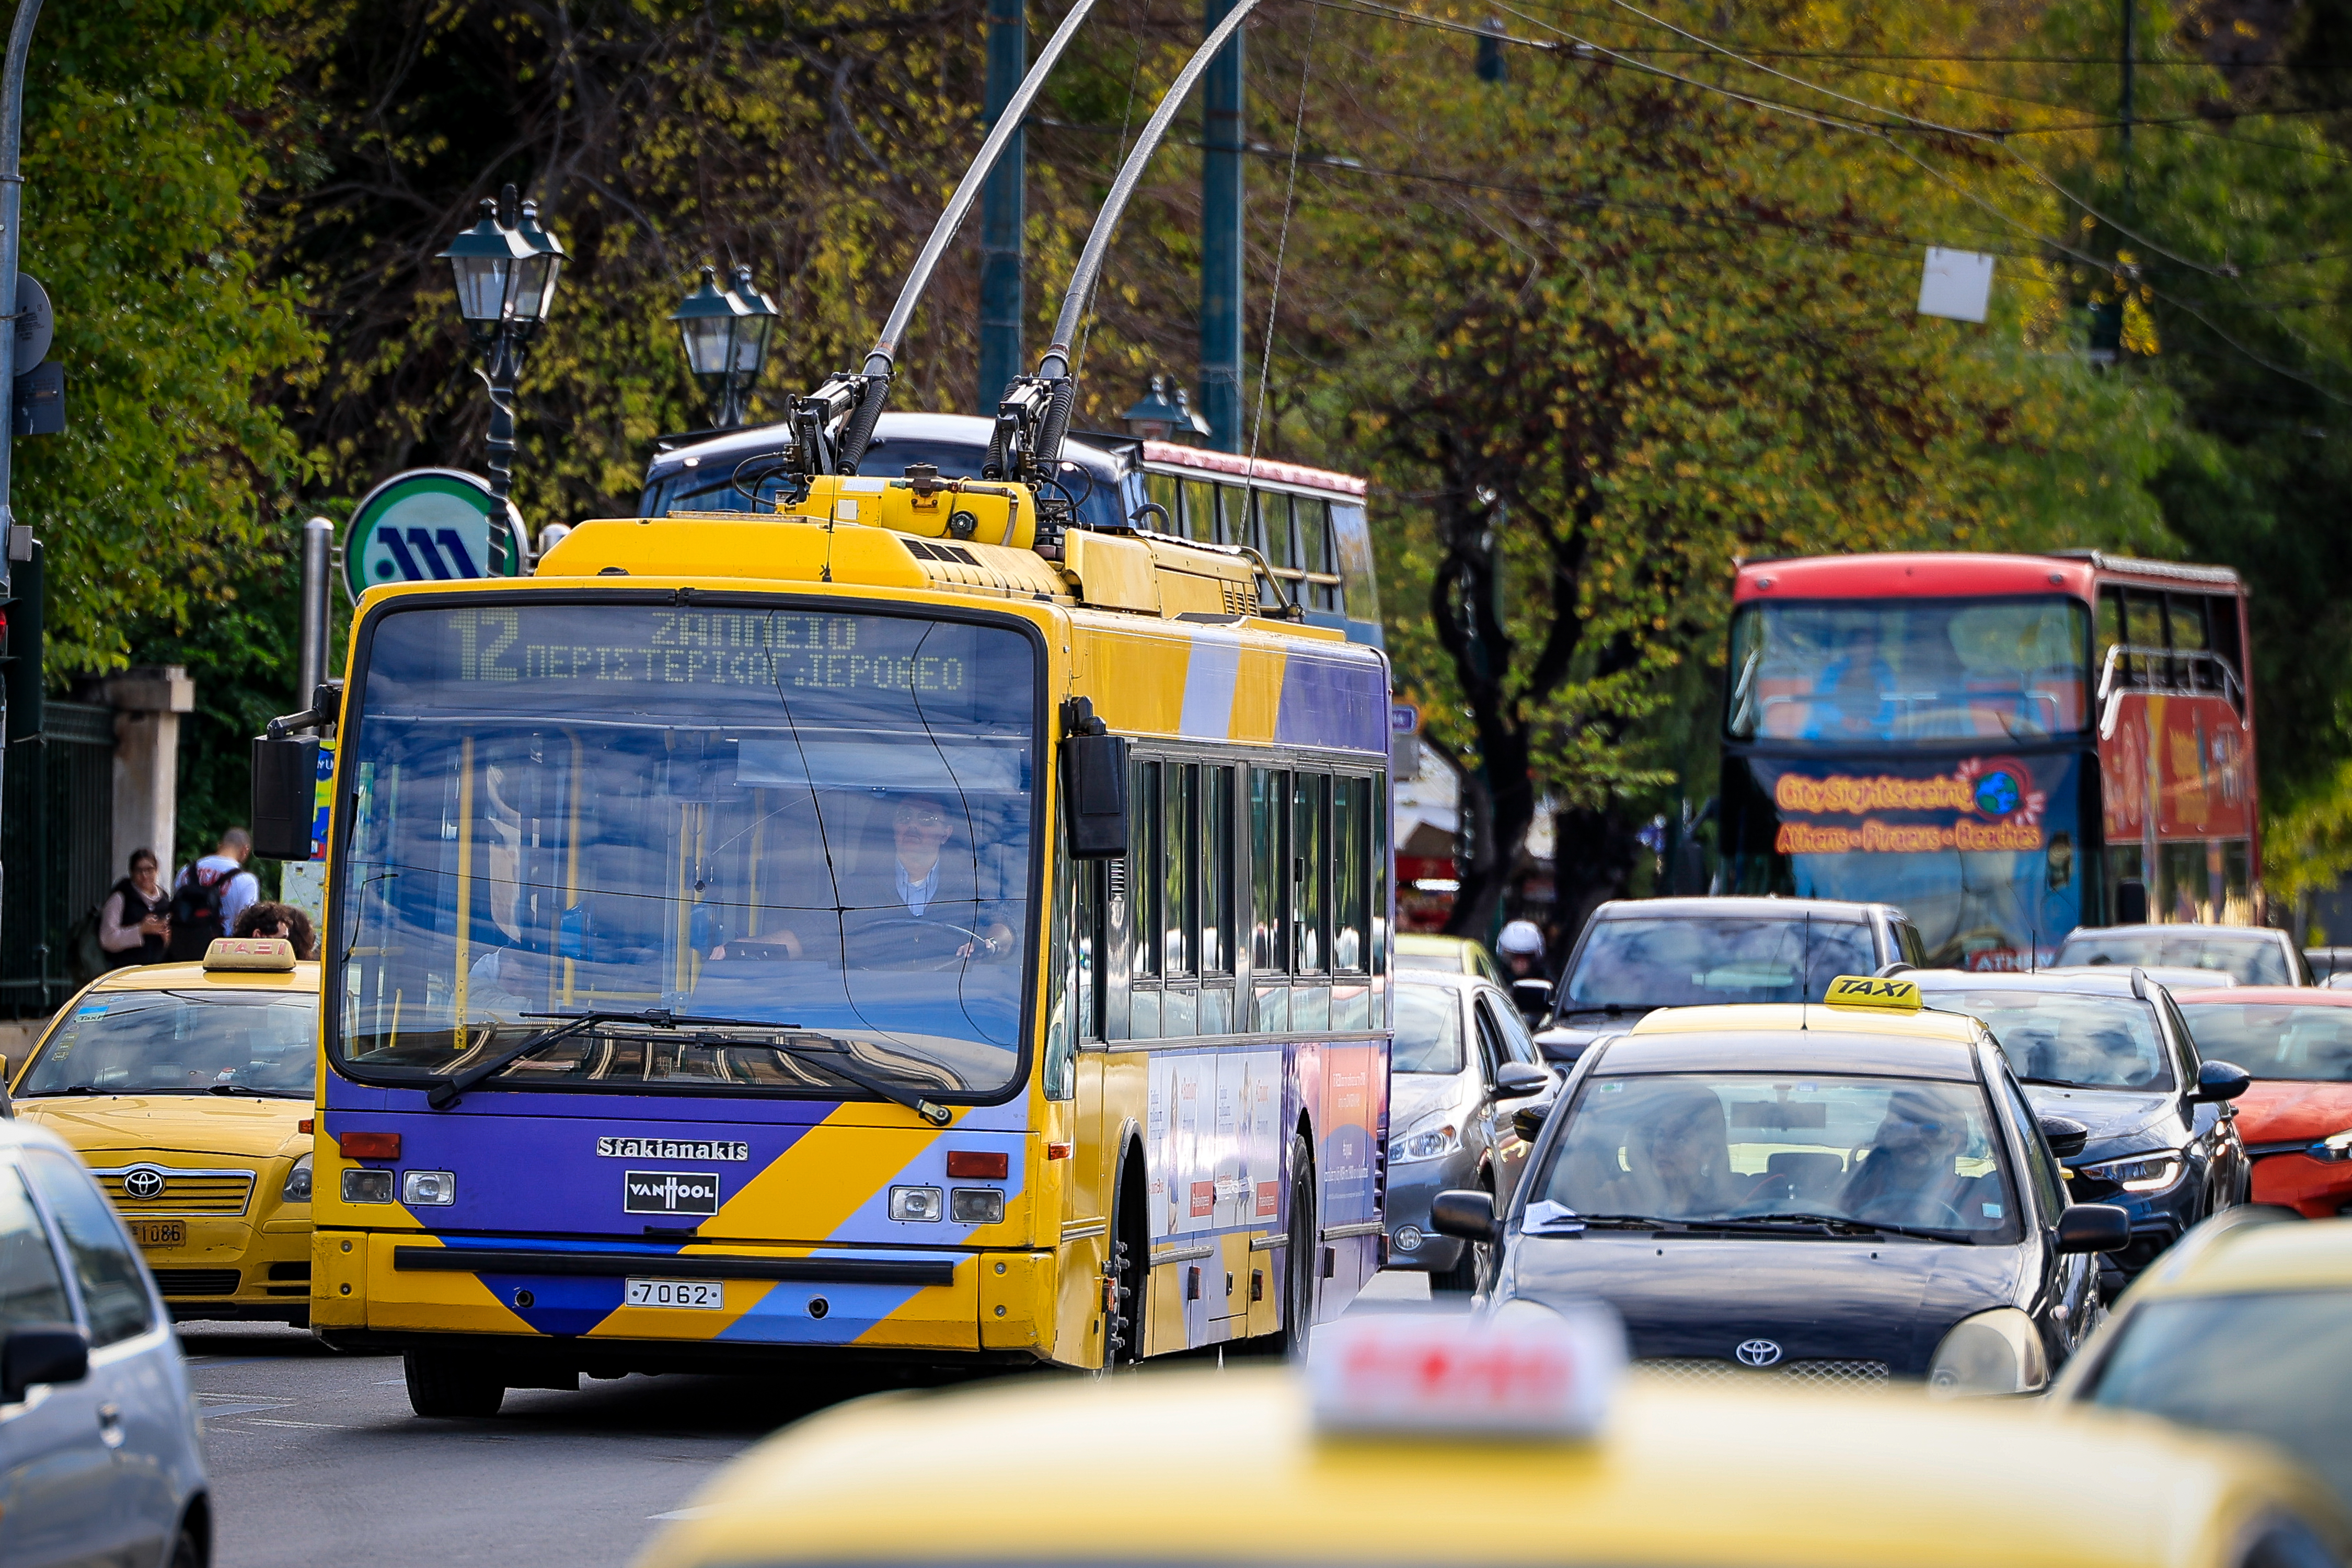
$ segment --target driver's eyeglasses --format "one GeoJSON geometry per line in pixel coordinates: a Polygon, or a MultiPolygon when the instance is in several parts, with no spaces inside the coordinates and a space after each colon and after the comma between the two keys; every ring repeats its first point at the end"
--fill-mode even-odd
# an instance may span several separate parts
{"type": "Polygon", "coordinates": [[[897,816],[896,821],[902,826],[918,826],[929,828],[944,827],[947,824],[947,818],[943,813],[937,811],[915,811],[902,810],[897,816]]]}

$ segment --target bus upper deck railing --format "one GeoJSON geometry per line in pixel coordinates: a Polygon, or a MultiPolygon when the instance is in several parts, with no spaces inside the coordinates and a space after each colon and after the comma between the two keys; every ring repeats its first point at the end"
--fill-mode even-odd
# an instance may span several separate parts
{"type": "Polygon", "coordinates": [[[2104,658],[2095,694],[2101,709],[2101,738],[2112,735],[2121,697],[2126,690],[2149,695],[2223,696],[2242,713],[2246,708],[2245,691],[2236,672],[2227,660],[2209,650],[2176,650],[2122,644],[2110,645],[2104,658]]]}

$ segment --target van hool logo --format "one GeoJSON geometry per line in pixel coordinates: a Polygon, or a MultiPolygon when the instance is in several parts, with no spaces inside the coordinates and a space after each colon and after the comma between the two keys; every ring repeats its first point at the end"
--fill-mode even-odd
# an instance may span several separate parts
{"type": "Polygon", "coordinates": [[[1874,852],[2040,850],[2045,840],[2039,822],[2046,803],[2045,793],[2032,787],[2032,775],[2022,763],[2010,758],[1971,758],[1959,763],[1951,774],[1926,777],[1782,774],[1774,786],[1775,804],[1783,814],[1860,816],[1875,812],[1960,813],[1957,819],[1944,824],[1887,823],[1870,816],[1857,826],[1784,822],[1776,837],[1776,849],[1784,854],[1874,852]]]}
{"type": "Polygon", "coordinates": [[[625,1212],[635,1214],[687,1214],[709,1215],[717,1214],[719,1197],[719,1175],[716,1173],[692,1173],[632,1171],[625,1172],[625,1212]]]}

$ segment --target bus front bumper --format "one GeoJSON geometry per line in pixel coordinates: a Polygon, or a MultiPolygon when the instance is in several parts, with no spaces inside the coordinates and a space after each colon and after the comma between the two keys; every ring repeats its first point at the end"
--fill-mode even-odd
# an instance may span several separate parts
{"type": "Polygon", "coordinates": [[[492,1339],[526,1352],[539,1349],[526,1342],[561,1341],[586,1366],[607,1346],[634,1371],[646,1359],[638,1350],[702,1352],[682,1358],[698,1363],[732,1352],[861,1350],[927,1357],[1039,1359],[1051,1344],[1057,1260],[1047,1251],[967,1251],[577,1241],[323,1229],[312,1240],[311,1324],[331,1342],[353,1348],[403,1348],[451,1336],[492,1339]],[[650,1304],[654,1299],[703,1305],[650,1304]]]}

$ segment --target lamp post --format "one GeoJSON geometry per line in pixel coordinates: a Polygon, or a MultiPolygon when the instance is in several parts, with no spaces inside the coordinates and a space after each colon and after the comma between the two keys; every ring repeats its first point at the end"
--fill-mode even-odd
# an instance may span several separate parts
{"type": "Polygon", "coordinates": [[[668,319],[677,323],[689,369],[715,399],[715,428],[732,429],[744,424],[751,392],[762,369],[777,310],[753,284],[750,266],[739,265],[733,270],[730,289],[719,289],[715,268],[703,266],[700,284],[685,297],[668,319]]]}
{"type": "MultiPolygon", "coordinates": [[[[509,184],[498,201],[483,200],[478,224],[456,237],[439,257],[450,264],[460,311],[486,363],[480,372],[492,405],[487,465],[492,494],[504,500],[511,491],[515,391],[528,348],[551,310],[565,254],[559,241],[539,225],[536,203],[521,203],[518,221],[509,224],[503,215],[515,210],[517,188],[509,184]]],[[[502,518],[492,520],[492,574],[503,574],[513,544],[502,518]]]]}

